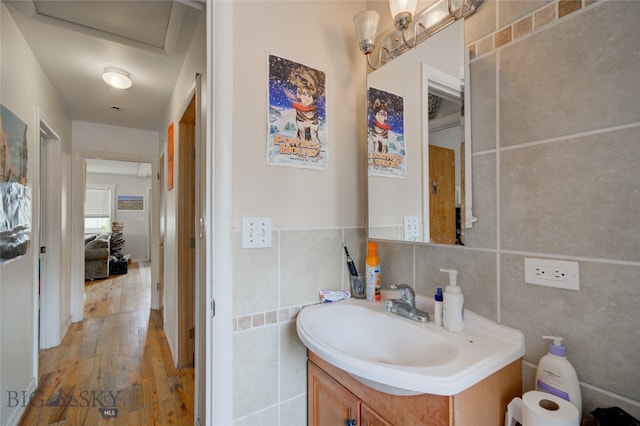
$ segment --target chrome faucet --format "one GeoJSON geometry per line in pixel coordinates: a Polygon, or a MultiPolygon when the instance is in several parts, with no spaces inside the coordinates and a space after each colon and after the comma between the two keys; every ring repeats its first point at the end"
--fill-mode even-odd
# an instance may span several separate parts
{"type": "Polygon", "coordinates": [[[411,308],[415,309],[415,293],[414,289],[410,286],[406,284],[400,284],[396,285],[394,284],[389,287],[395,290],[400,290],[400,299],[410,305],[411,308]]]}
{"type": "Polygon", "coordinates": [[[406,318],[425,323],[430,321],[429,314],[417,308],[415,302],[415,293],[413,288],[406,284],[399,284],[397,285],[391,285],[390,288],[396,290],[400,290],[400,299],[390,299],[385,302],[385,309],[390,312],[406,318]]]}

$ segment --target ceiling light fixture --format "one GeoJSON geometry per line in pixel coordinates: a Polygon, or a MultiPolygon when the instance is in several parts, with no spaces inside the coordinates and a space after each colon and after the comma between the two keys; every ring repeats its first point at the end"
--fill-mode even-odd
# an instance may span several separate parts
{"type": "Polygon", "coordinates": [[[131,87],[133,83],[128,72],[124,70],[118,68],[112,67],[106,67],[102,76],[102,77],[106,84],[114,88],[119,89],[127,89],[131,87]]]}
{"type": "Polygon", "coordinates": [[[370,68],[375,70],[380,66],[405,52],[449,25],[459,19],[474,13],[477,7],[484,0],[437,0],[421,12],[415,13],[417,0],[389,0],[390,11],[394,21],[395,32],[387,32],[382,38],[381,46],[378,50],[378,65],[373,65],[370,60],[370,55],[375,50],[379,17],[378,12],[371,10],[360,12],[354,17],[354,21],[360,50],[367,58],[367,62],[370,68]],[[413,40],[407,39],[406,32],[410,31],[413,26],[413,40]]]}

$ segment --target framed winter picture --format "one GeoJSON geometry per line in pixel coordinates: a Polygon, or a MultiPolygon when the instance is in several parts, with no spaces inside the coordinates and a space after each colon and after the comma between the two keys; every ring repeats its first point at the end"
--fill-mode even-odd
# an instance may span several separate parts
{"type": "Polygon", "coordinates": [[[324,170],[327,166],[328,154],[325,85],[325,72],[273,55],[269,55],[268,90],[268,121],[267,164],[274,165],[324,170]]]}

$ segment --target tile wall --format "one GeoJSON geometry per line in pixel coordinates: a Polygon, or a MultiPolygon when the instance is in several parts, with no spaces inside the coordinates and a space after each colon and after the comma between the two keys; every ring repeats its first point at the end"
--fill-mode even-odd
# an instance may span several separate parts
{"type": "Polygon", "coordinates": [[[473,205],[478,221],[467,234],[467,247],[424,246],[401,243],[382,243],[380,253],[386,283],[411,282],[419,293],[432,295],[436,286],[446,285],[447,277],[438,270],[443,267],[458,269],[467,309],[525,332],[526,343],[523,392],[532,389],[537,362],[548,348],[541,336],[550,334],[564,336],[569,358],[580,377],[585,415],[597,407],[619,406],[640,419],[640,195],[640,1],[485,1],[465,25],[465,41],[475,56],[471,63],[473,154],[473,205]],[[525,256],[578,261],[580,269],[580,292],[525,285],[523,264],[525,256]]]}
{"type": "Polygon", "coordinates": [[[332,228],[301,230],[274,230],[272,247],[267,249],[241,249],[241,231],[234,232],[234,355],[233,381],[234,403],[234,425],[306,425],[306,349],[296,336],[295,319],[299,311],[305,306],[318,303],[320,289],[349,289],[349,277],[344,258],[342,245],[344,240],[360,271],[364,271],[365,243],[366,232],[364,228],[332,228]]]}

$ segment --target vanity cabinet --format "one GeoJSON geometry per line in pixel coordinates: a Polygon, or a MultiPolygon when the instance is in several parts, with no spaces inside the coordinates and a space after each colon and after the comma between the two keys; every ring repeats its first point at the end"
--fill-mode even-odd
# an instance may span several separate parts
{"type": "Polygon", "coordinates": [[[308,426],[347,426],[351,424],[359,426],[432,426],[503,425],[507,404],[522,393],[522,359],[519,359],[457,395],[449,396],[429,395],[399,396],[383,393],[368,387],[355,379],[347,373],[328,363],[312,352],[308,350],[308,426]],[[353,419],[357,423],[347,423],[353,419]]]}
{"type": "Polygon", "coordinates": [[[309,399],[309,417],[308,426],[335,425],[358,426],[362,425],[377,426],[391,426],[391,424],[330,376],[313,362],[309,362],[308,367],[309,399]],[[350,424],[349,421],[356,421],[350,424]]]}

